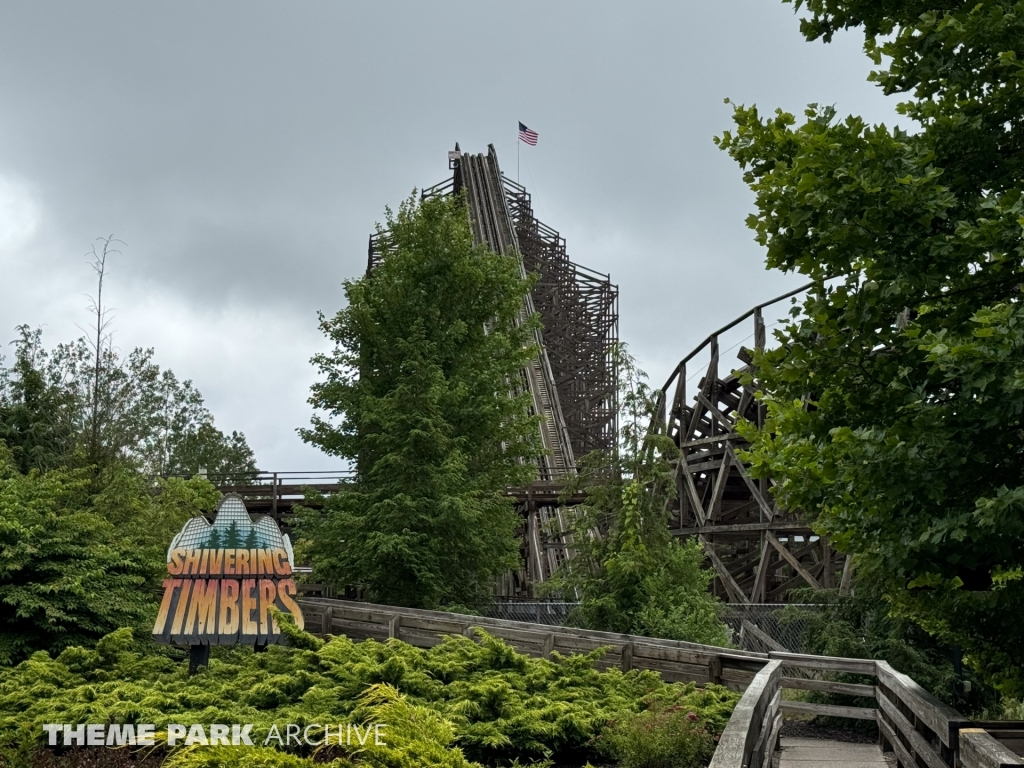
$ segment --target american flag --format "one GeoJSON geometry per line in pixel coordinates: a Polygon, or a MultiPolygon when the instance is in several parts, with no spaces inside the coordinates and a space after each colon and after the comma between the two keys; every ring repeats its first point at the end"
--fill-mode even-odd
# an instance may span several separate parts
{"type": "Polygon", "coordinates": [[[539,134],[530,129],[523,123],[519,121],[519,139],[529,145],[533,146],[537,145],[539,134]]]}

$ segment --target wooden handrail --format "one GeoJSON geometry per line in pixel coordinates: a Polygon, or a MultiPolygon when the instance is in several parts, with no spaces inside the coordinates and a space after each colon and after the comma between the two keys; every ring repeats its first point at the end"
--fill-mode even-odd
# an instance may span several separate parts
{"type": "Polygon", "coordinates": [[[960,764],[964,768],[1008,768],[1024,765],[1024,760],[998,741],[993,735],[983,728],[966,728],[959,731],[960,748],[959,752],[960,764]]]}
{"type": "MultiPolygon", "coordinates": [[[[722,736],[711,764],[712,768],[768,768],[776,746],[782,712],[788,711],[858,719],[875,719],[879,726],[881,749],[894,752],[903,767],[956,768],[960,753],[961,731],[971,722],[884,661],[818,656],[773,651],[767,654],[671,640],[450,613],[303,596],[298,601],[310,630],[322,634],[344,634],[353,639],[398,639],[419,647],[431,647],[448,635],[474,636],[476,627],[508,643],[519,652],[535,656],[591,652],[602,648],[607,649],[597,666],[656,671],[668,682],[716,683],[744,693],[722,736]],[[781,700],[782,688],[818,691],[876,699],[877,708],[844,706],[781,700]],[[812,674],[829,673],[857,674],[875,678],[878,684],[847,683],[793,676],[788,670],[812,674]]],[[[989,742],[980,736],[971,736],[972,755],[993,755],[989,742]]],[[[967,768],[993,768],[996,764],[988,762],[962,763],[967,768]]]]}
{"type": "Polygon", "coordinates": [[[779,710],[782,661],[770,661],[753,679],[736,706],[722,734],[710,764],[708,768],[766,768],[770,765],[781,725],[781,714],[779,710]]]}

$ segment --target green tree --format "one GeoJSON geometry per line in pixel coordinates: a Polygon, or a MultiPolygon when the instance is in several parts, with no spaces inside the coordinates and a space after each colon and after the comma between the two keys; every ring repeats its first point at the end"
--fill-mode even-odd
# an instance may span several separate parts
{"type": "Polygon", "coordinates": [[[45,470],[61,466],[72,452],[75,442],[74,418],[77,411],[75,399],[67,389],[53,384],[47,368],[48,356],[42,345],[41,332],[23,325],[16,328],[19,336],[14,342],[15,358],[11,368],[0,366],[0,439],[11,449],[11,457],[19,472],[26,473],[31,469],[45,470]]]}
{"type": "Polygon", "coordinates": [[[574,509],[572,529],[574,556],[565,563],[547,587],[550,591],[579,596],[581,603],[569,617],[572,622],[587,628],[718,645],[728,643],[728,629],[719,619],[720,603],[707,589],[715,573],[702,567],[706,556],[695,538],[680,544],[668,531],[667,504],[676,493],[670,460],[679,452],[668,436],[648,433],[660,393],[649,388],[645,375],[622,344],[615,351],[621,435],[617,452],[611,456],[601,452],[590,453],[578,462],[580,471],[567,487],[570,494],[585,488],[588,500],[574,509]]]}
{"type": "Polygon", "coordinates": [[[121,626],[140,626],[153,610],[156,594],[144,587],[155,586],[154,561],[119,534],[114,525],[89,504],[89,480],[85,473],[61,471],[18,473],[8,450],[0,446],[0,636],[0,664],[10,664],[38,650],[58,651],[69,646],[93,641],[121,626]]]}
{"type": "Polygon", "coordinates": [[[538,423],[528,412],[528,395],[509,396],[512,384],[537,351],[530,345],[537,319],[518,320],[529,287],[517,260],[474,245],[466,210],[459,199],[431,198],[419,203],[410,197],[394,215],[389,209],[383,235],[389,251],[370,276],[344,283],[348,306],[331,318],[321,318],[321,328],[336,347],[312,360],[325,379],[313,386],[310,403],[327,414],[299,433],[329,454],[354,461],[358,474],[350,492],[335,495],[327,503],[324,517],[305,516],[299,529],[317,577],[336,586],[362,586],[369,598],[391,604],[430,607],[454,604],[476,606],[491,593],[491,579],[518,561],[517,516],[503,489],[533,477],[532,458],[540,454],[538,423]]]}
{"type": "Polygon", "coordinates": [[[255,474],[255,458],[241,432],[221,433],[197,388],[188,380],[180,381],[171,370],[161,369],[154,361],[154,350],[137,348],[123,358],[112,345],[111,318],[103,302],[108,257],[118,252],[111,246],[119,241],[112,237],[100,238],[102,249],[92,251],[97,290],[90,307],[94,322],[89,335],[47,351],[42,344],[41,331],[18,325],[13,366],[0,368],[0,438],[10,447],[19,470],[92,466],[97,475],[122,462],[151,474],[194,474],[202,467],[212,474],[255,474]]]}
{"type": "MultiPolygon", "coordinates": [[[[959,677],[954,664],[955,649],[936,640],[915,623],[902,616],[892,614],[878,585],[859,577],[851,594],[843,595],[836,589],[817,590],[808,588],[791,591],[789,598],[793,603],[785,607],[778,616],[781,622],[799,629],[804,652],[832,657],[883,659],[899,671],[908,675],[927,690],[964,713],[978,713],[998,702],[995,691],[970,670],[960,670],[959,677]],[[965,679],[971,683],[969,692],[962,684],[965,679]]],[[[817,694],[813,697],[823,703],[850,705],[849,697],[833,694],[817,694]]],[[[844,682],[860,682],[860,675],[842,674],[837,679],[844,682]]],[[[866,699],[860,705],[871,706],[866,699]]]]}
{"type": "Polygon", "coordinates": [[[107,350],[100,358],[100,377],[93,368],[96,359],[85,339],[58,345],[51,351],[44,350],[40,331],[19,325],[12,367],[0,367],[0,439],[9,445],[19,469],[94,466],[99,473],[117,464],[126,464],[151,474],[194,474],[202,467],[212,474],[250,475],[256,471],[254,455],[241,432],[224,433],[215,426],[214,419],[196,386],[154,363],[154,350],[137,348],[122,360],[115,350],[107,350]],[[95,415],[92,390],[99,380],[101,413],[95,415]]]}
{"type": "Polygon", "coordinates": [[[763,118],[754,107],[736,107],[735,128],[718,141],[739,162],[756,197],[757,212],[747,220],[766,249],[768,267],[804,273],[818,283],[787,325],[776,333],[781,344],[757,357],[769,417],[761,433],[747,425],[754,473],[776,477],[778,501],[787,508],[804,510],[841,551],[855,554],[859,571],[881,581],[892,614],[909,618],[943,641],[963,646],[967,661],[1008,693],[1024,693],[1024,469],[1024,320],[1021,291],[1024,271],[1024,4],[1016,0],[957,3],[849,0],[796,0],[808,13],[801,26],[807,38],[829,40],[838,29],[863,27],[866,52],[880,68],[870,76],[888,94],[907,94],[898,111],[915,124],[913,130],[869,125],[858,116],[839,120],[834,109],[810,106],[802,124],[782,110],[763,118]]]}

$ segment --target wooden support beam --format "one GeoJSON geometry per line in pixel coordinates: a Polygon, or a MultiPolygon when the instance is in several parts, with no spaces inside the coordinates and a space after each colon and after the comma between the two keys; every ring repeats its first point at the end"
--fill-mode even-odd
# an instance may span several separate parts
{"type": "Polygon", "coordinates": [[[755,579],[751,592],[750,598],[751,602],[757,602],[764,599],[765,587],[769,570],[770,546],[766,538],[762,535],[761,548],[761,554],[755,579]]]}
{"type": "Polygon", "coordinates": [[[876,720],[876,709],[870,708],[851,707],[813,703],[809,702],[783,700],[780,708],[785,712],[789,712],[855,719],[876,720]]]}
{"type": "Polygon", "coordinates": [[[852,576],[852,555],[846,555],[841,578],[839,591],[841,595],[849,595],[851,586],[852,576]]]}
{"type": "Polygon", "coordinates": [[[766,539],[782,556],[807,583],[816,589],[822,589],[821,584],[804,567],[799,561],[770,531],[766,531],[765,534],[766,539]]]}
{"type": "Polygon", "coordinates": [[[716,533],[740,533],[759,532],[769,530],[780,532],[781,531],[814,535],[809,523],[802,521],[776,521],[774,522],[744,523],[731,524],[709,525],[698,527],[689,527],[670,530],[674,535],[681,536],[716,533]]]}
{"type": "Polygon", "coordinates": [[[686,461],[685,452],[680,457],[680,465],[684,482],[690,502],[693,507],[695,515],[700,525],[704,526],[707,521],[706,515],[695,486],[692,475],[689,470],[686,461]]]}
{"type": "Polygon", "coordinates": [[[741,461],[737,460],[735,465],[749,490],[751,492],[752,498],[756,500],[762,512],[769,521],[774,518],[774,511],[763,497],[759,488],[754,483],[748,472],[741,461]]]}
{"type": "Polygon", "coordinates": [[[623,672],[629,672],[633,667],[633,658],[634,644],[630,642],[624,644],[621,649],[620,662],[620,667],[623,672]]]}
{"type": "Polygon", "coordinates": [[[703,393],[698,393],[697,400],[706,408],[708,412],[719,425],[728,433],[733,431],[735,426],[731,421],[724,416],[721,412],[703,393]]]}
{"type": "Polygon", "coordinates": [[[771,651],[785,652],[789,652],[789,650],[773,639],[750,621],[743,619],[740,625],[747,635],[753,635],[771,651]]]}
{"type": "Polygon", "coordinates": [[[698,536],[715,570],[733,601],[743,603],[749,603],[747,597],[725,565],[714,551],[713,545],[703,536],[698,536]]]}
{"type": "Polygon", "coordinates": [[[707,519],[714,520],[718,517],[720,510],[720,504],[724,493],[730,470],[731,452],[727,450],[724,454],[718,476],[716,480],[711,498],[707,508],[707,519]]]}

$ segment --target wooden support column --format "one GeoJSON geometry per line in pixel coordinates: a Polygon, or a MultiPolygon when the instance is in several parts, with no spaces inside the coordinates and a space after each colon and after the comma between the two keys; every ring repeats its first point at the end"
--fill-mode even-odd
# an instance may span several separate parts
{"type": "Polygon", "coordinates": [[[821,589],[821,585],[814,577],[811,573],[807,571],[799,561],[770,531],[766,531],[765,534],[767,540],[794,569],[800,577],[810,585],[816,589],[821,589]]]}
{"type": "Polygon", "coordinates": [[[841,595],[849,595],[850,591],[852,576],[852,556],[848,555],[845,558],[841,579],[839,591],[841,595]]]}
{"type": "Polygon", "coordinates": [[[763,532],[761,533],[761,545],[760,558],[757,569],[754,584],[751,591],[750,600],[753,603],[764,602],[765,597],[767,580],[770,569],[771,548],[763,532]]]}
{"type": "Polygon", "coordinates": [[[209,645],[204,644],[202,645],[190,645],[189,667],[188,676],[195,675],[201,666],[207,666],[209,662],[210,649],[209,645]]]}
{"type": "Polygon", "coordinates": [[[713,684],[720,685],[722,684],[722,661],[720,656],[713,656],[710,660],[708,666],[708,682],[713,684]]]}
{"type": "Polygon", "coordinates": [[[634,644],[630,642],[623,645],[621,651],[621,660],[620,664],[622,672],[629,672],[633,667],[633,654],[634,644]]]}
{"type": "Polygon", "coordinates": [[[548,633],[544,638],[542,646],[542,656],[549,659],[554,649],[555,641],[555,635],[552,633],[548,633]]]}
{"type": "Polygon", "coordinates": [[[322,629],[321,634],[325,636],[332,633],[333,617],[333,607],[328,606],[323,609],[322,616],[322,629]]]}

